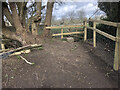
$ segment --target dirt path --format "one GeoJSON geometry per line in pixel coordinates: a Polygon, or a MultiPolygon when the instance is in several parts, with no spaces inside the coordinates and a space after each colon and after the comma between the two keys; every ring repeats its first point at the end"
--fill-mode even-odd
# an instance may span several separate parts
{"type": "Polygon", "coordinates": [[[3,84],[3,88],[113,88],[117,87],[117,81],[113,81],[104,70],[106,68],[108,68],[102,64],[102,67],[101,64],[98,62],[97,64],[97,60],[99,60],[99,58],[95,58],[91,55],[87,53],[91,52],[85,48],[83,44],[84,43],[76,43],[76,42],[72,44],[72,43],[65,42],[63,41],[52,40],[50,41],[44,45],[44,49],[42,50],[33,51],[30,53],[25,55],[21,55],[30,61],[35,63],[35,65],[30,65],[26,64],[23,60],[19,59],[15,56],[13,56],[4,60],[3,61],[3,84]]]}

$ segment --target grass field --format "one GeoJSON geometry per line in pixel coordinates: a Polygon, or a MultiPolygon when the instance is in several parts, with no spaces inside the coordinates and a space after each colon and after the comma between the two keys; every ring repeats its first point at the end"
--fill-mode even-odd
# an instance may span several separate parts
{"type": "MultiPolygon", "coordinates": [[[[63,28],[63,33],[70,32],[76,32],[76,30],[79,31],[83,31],[83,27],[78,27],[76,28],[63,28]]],[[[61,33],[61,28],[57,28],[59,29],[51,29],[51,33],[56,34],[57,33],[61,33]]]]}
{"type": "MultiPolygon", "coordinates": [[[[83,31],[83,26],[75,28],[63,28],[63,33],[72,32],[76,32],[76,30],[79,31],[83,31]]],[[[58,29],[51,29],[51,33],[54,34],[61,33],[61,28],[56,28],[58,29]]],[[[43,30],[39,30],[38,33],[40,36],[43,32],[43,30]]]]}

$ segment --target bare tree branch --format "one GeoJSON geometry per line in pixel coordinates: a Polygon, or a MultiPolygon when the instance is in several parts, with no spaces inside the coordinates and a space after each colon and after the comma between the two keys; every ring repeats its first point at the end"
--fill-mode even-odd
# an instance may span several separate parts
{"type": "Polygon", "coordinates": [[[10,12],[6,3],[4,2],[3,1],[4,6],[3,4],[3,15],[5,15],[8,20],[11,24],[13,27],[14,25],[11,13],[10,12]]]}

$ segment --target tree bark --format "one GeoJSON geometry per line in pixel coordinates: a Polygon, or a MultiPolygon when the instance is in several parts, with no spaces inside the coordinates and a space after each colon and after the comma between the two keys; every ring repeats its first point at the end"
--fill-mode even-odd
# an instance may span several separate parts
{"type": "Polygon", "coordinates": [[[3,1],[4,6],[3,9],[3,15],[5,15],[9,22],[10,22],[12,26],[14,26],[13,19],[12,21],[12,16],[9,10],[7,5],[6,4],[5,5],[3,1]]]}
{"type": "MultiPolygon", "coordinates": [[[[6,14],[7,19],[8,19],[13,22],[13,26],[15,27],[16,31],[17,32],[11,32],[8,27],[7,29],[6,27],[4,28],[3,28],[2,32],[3,30],[3,35],[8,38],[14,39],[20,41],[22,45],[31,44],[40,43],[41,41],[40,37],[39,39],[38,36],[33,35],[27,32],[26,26],[25,28],[22,24],[22,22],[19,15],[16,8],[16,3],[12,2],[9,2],[10,10],[11,8],[12,13],[10,13],[9,9],[7,9],[9,8],[5,9],[9,11],[9,13],[6,14]]],[[[23,18],[25,17],[20,17],[23,18]]]]}
{"type": "Polygon", "coordinates": [[[36,23],[33,22],[32,25],[32,35],[36,35],[34,36],[38,35],[37,27],[36,23]]]}
{"type": "Polygon", "coordinates": [[[22,2],[21,6],[19,7],[21,7],[20,12],[20,20],[22,24],[22,26],[26,27],[26,19],[25,21],[26,10],[27,6],[26,8],[27,2],[22,2]]]}
{"type": "Polygon", "coordinates": [[[54,2],[47,2],[47,10],[46,15],[45,22],[44,31],[42,36],[45,37],[50,37],[50,30],[46,29],[45,27],[50,26],[51,26],[52,13],[53,9],[54,2]]]}
{"type": "Polygon", "coordinates": [[[5,27],[4,15],[2,11],[2,28],[5,27]]]}
{"type": "Polygon", "coordinates": [[[37,8],[36,15],[33,20],[32,23],[32,34],[34,35],[38,35],[38,31],[39,25],[41,21],[41,10],[42,6],[41,5],[42,3],[41,2],[37,2],[37,8]]]}
{"type": "Polygon", "coordinates": [[[16,27],[16,32],[19,33],[23,33],[24,31],[24,30],[20,21],[20,19],[17,12],[15,3],[10,2],[10,6],[12,13],[12,18],[14,23],[15,29],[16,27]]]}
{"type": "Polygon", "coordinates": [[[36,12],[38,17],[39,15],[41,19],[41,15],[42,3],[41,2],[37,2],[37,11],[36,12]]]}
{"type": "Polygon", "coordinates": [[[22,44],[26,44],[25,40],[26,36],[25,30],[22,26],[21,21],[20,23],[20,19],[17,12],[15,3],[14,2],[10,2],[10,6],[12,13],[12,18],[14,23],[15,29],[16,27],[16,32],[22,42],[22,44]]]}
{"type": "Polygon", "coordinates": [[[9,30],[9,27],[3,27],[2,30],[2,34],[6,37],[14,40],[18,40],[18,41],[22,42],[21,36],[16,33],[9,30]]]}
{"type": "Polygon", "coordinates": [[[36,41],[36,37],[38,36],[34,36],[29,33],[26,32],[26,28],[23,28],[21,23],[20,20],[20,19],[17,12],[15,5],[15,3],[11,3],[10,1],[10,7],[12,11],[12,16],[15,28],[16,28],[16,32],[14,36],[17,35],[16,39],[20,41],[20,43],[21,41],[23,45],[29,44],[32,43],[30,44],[37,43],[36,41]]]}

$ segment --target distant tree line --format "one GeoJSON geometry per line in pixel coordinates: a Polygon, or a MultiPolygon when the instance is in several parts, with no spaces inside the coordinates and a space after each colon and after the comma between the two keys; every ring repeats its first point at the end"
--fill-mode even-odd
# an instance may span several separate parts
{"type": "Polygon", "coordinates": [[[99,1],[98,6],[100,9],[101,10],[105,12],[107,16],[107,18],[105,18],[105,20],[115,22],[120,22],[120,14],[119,16],[120,12],[120,2],[100,2],[99,1]]]}
{"type": "MultiPolygon", "coordinates": [[[[99,1],[98,6],[100,9],[101,10],[105,12],[107,17],[101,19],[104,20],[114,22],[120,22],[120,14],[119,16],[120,12],[120,2],[100,2],[99,1]]],[[[105,25],[101,24],[100,23],[97,27],[98,29],[103,30],[103,31],[108,33],[114,36],[116,36],[116,32],[117,28],[115,27],[105,25]]]]}
{"type": "Polygon", "coordinates": [[[68,12],[63,16],[61,16],[61,17],[58,21],[55,16],[52,16],[52,25],[70,25],[73,24],[71,25],[75,24],[79,24],[83,23],[83,21],[86,17],[86,15],[85,10],[80,10],[76,12],[73,10],[69,12],[68,12]]]}

